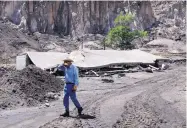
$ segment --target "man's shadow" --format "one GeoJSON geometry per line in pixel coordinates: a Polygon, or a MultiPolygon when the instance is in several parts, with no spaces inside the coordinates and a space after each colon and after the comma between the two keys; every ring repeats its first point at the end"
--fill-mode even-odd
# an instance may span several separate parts
{"type": "Polygon", "coordinates": [[[83,115],[75,116],[70,116],[71,118],[82,119],[95,119],[97,117],[86,114],[81,114],[83,115]]]}

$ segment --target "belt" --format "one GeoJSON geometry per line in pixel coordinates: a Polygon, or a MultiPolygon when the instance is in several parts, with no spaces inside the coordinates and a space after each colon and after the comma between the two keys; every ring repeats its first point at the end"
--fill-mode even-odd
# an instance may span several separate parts
{"type": "Polygon", "coordinates": [[[73,84],[75,83],[67,82],[65,83],[68,84],[73,84]]]}

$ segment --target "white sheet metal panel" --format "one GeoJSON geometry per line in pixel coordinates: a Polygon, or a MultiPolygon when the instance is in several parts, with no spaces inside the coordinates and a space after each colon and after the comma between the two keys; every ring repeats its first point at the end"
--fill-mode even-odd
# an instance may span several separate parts
{"type": "Polygon", "coordinates": [[[85,68],[102,67],[106,65],[117,64],[121,64],[138,63],[155,63],[153,62],[157,59],[162,59],[162,57],[153,55],[149,53],[139,50],[120,51],[112,50],[85,50],[83,51],[75,51],[71,53],[70,54],[70,55],[72,59],[74,55],[75,61],[76,59],[75,64],[76,65],[79,67],[85,68]],[[80,60],[77,56],[78,56],[82,58],[80,60]]]}
{"type": "Polygon", "coordinates": [[[62,64],[64,59],[68,57],[68,53],[52,52],[27,52],[28,57],[31,59],[31,60],[36,66],[41,68],[42,69],[48,68],[58,64],[62,64]]]}
{"type": "Polygon", "coordinates": [[[27,55],[25,54],[26,55],[21,55],[16,57],[16,70],[20,70],[24,69],[27,65],[27,55]]]}
{"type": "Polygon", "coordinates": [[[139,63],[155,63],[153,62],[157,59],[162,59],[162,57],[153,55],[149,53],[139,50],[120,51],[112,50],[84,50],[82,51],[74,51],[69,54],[65,53],[51,52],[29,52],[27,53],[32,62],[38,67],[42,68],[43,69],[51,67],[62,63],[64,59],[68,57],[74,60],[74,64],[79,67],[84,68],[88,68],[103,67],[109,65],[116,64],[120,64],[139,63]]]}

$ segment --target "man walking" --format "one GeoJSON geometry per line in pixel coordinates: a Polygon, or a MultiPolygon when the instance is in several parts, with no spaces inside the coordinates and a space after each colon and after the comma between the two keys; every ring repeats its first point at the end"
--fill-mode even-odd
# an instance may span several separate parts
{"type": "Polygon", "coordinates": [[[78,76],[79,78],[78,72],[78,68],[74,65],[72,64],[73,60],[69,59],[65,59],[63,64],[59,66],[58,65],[58,70],[63,71],[64,71],[65,79],[64,96],[63,102],[64,104],[65,109],[65,113],[60,115],[60,116],[69,117],[69,97],[70,97],[72,101],[78,110],[78,114],[81,115],[81,114],[83,110],[83,109],[80,104],[78,100],[77,101],[76,93],[77,87],[79,84],[78,76]]]}

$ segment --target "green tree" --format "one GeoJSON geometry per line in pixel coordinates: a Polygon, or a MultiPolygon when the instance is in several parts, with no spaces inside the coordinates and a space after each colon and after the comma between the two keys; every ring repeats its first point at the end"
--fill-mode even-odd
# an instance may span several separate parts
{"type": "Polygon", "coordinates": [[[123,15],[122,11],[119,16],[118,15],[114,21],[115,25],[123,25],[127,26],[131,24],[130,23],[134,20],[135,16],[135,15],[128,13],[124,15],[123,15]]]}
{"type": "Polygon", "coordinates": [[[121,50],[128,49],[133,49],[134,47],[135,46],[130,43],[135,39],[147,36],[147,32],[146,31],[136,30],[131,30],[129,26],[134,20],[134,15],[129,13],[128,13],[124,15],[121,12],[119,16],[118,15],[114,22],[116,26],[109,31],[105,41],[106,45],[111,46],[114,48],[120,48],[121,50]]]}

